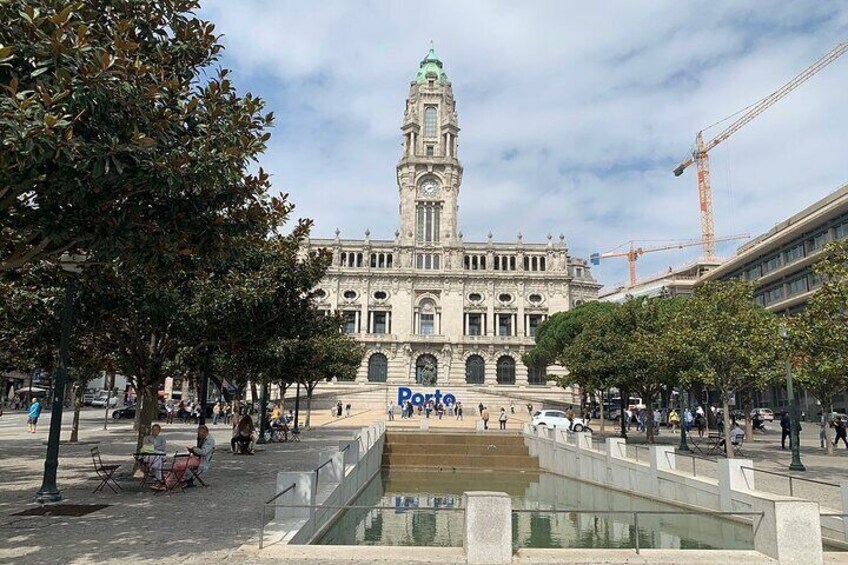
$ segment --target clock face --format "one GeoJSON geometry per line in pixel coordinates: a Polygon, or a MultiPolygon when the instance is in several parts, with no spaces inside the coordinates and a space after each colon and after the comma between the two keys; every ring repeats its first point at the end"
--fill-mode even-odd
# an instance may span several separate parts
{"type": "Polygon", "coordinates": [[[439,190],[439,183],[436,179],[428,178],[423,181],[420,185],[420,189],[423,194],[428,196],[433,195],[439,190]]]}

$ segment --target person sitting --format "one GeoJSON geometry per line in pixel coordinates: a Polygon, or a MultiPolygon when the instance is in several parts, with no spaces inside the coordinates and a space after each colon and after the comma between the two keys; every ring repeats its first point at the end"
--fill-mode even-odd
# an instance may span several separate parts
{"type": "Polygon", "coordinates": [[[150,455],[145,455],[143,459],[148,469],[149,473],[157,479],[161,481],[164,459],[164,455],[166,451],[166,439],[161,433],[161,426],[155,423],[150,429],[150,433],[143,438],[141,452],[150,455]]]}
{"type": "Polygon", "coordinates": [[[752,418],[752,425],[754,430],[766,431],[764,419],[760,415],[757,411],[752,418]]]}
{"type": "Polygon", "coordinates": [[[254,438],[253,436],[255,429],[252,419],[249,415],[243,416],[234,430],[234,434],[231,440],[231,446],[233,454],[253,454],[253,444],[254,438]]]}
{"type": "MultiPolygon", "coordinates": [[[[209,437],[209,430],[207,426],[203,425],[198,426],[197,445],[186,449],[189,451],[190,456],[187,463],[187,469],[196,468],[199,474],[207,472],[210,466],[210,460],[215,448],[215,443],[213,438],[209,437]]],[[[185,481],[185,486],[190,488],[194,486],[193,476],[185,481]]]]}

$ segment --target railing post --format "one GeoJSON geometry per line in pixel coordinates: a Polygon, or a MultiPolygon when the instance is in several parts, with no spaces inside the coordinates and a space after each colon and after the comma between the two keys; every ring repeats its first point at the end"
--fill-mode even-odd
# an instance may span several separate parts
{"type": "Polygon", "coordinates": [[[633,513],[634,518],[635,532],[635,545],[636,555],[640,554],[640,534],[638,516],[638,512],[633,513]]]}
{"type": "Polygon", "coordinates": [[[463,494],[465,513],[463,546],[467,565],[507,565],[512,563],[512,515],[511,500],[508,494],[500,492],[471,491],[463,494]]]}
{"type": "Polygon", "coordinates": [[[763,516],[759,523],[754,522],[754,549],[777,561],[781,564],[818,565],[823,564],[823,556],[819,504],[815,502],[799,500],[769,500],[761,498],[754,498],[754,510],[764,512],[763,516]]]}

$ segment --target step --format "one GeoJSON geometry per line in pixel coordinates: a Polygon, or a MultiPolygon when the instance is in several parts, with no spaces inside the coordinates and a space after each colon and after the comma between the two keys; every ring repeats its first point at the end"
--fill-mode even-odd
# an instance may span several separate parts
{"type": "Polygon", "coordinates": [[[493,432],[463,433],[408,432],[388,431],[386,435],[386,443],[425,445],[426,444],[484,445],[524,445],[525,441],[523,436],[516,433],[493,432]]]}
{"type": "Polygon", "coordinates": [[[445,455],[485,455],[489,454],[506,455],[528,455],[528,448],[524,445],[482,444],[424,443],[426,444],[399,443],[389,442],[384,445],[384,453],[389,453],[401,455],[408,454],[420,454],[424,453],[432,455],[440,454],[445,455]]]}
{"type": "Polygon", "coordinates": [[[398,466],[487,469],[538,469],[538,458],[527,455],[441,455],[437,456],[426,454],[413,455],[407,454],[400,455],[384,452],[382,461],[383,465],[393,467],[398,466]]]}
{"type": "Polygon", "coordinates": [[[423,470],[419,469],[398,467],[392,469],[390,473],[384,475],[384,488],[386,492],[415,493],[454,493],[460,496],[463,492],[479,490],[481,478],[485,479],[486,489],[518,496],[525,495],[527,490],[539,480],[540,470],[520,471],[488,470],[474,469],[469,472],[456,472],[452,470],[441,470],[430,468],[423,470]]]}

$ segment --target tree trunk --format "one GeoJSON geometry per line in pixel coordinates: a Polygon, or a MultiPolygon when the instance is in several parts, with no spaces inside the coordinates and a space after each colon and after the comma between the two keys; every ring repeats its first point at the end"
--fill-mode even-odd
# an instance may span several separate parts
{"type": "Polygon", "coordinates": [[[753,425],[751,416],[751,412],[753,407],[753,400],[750,392],[744,395],[743,400],[743,414],[745,421],[745,429],[746,439],[751,440],[753,437],[753,425]]]}
{"type": "Polygon", "coordinates": [[[726,458],[734,458],[732,446],[730,438],[730,431],[731,433],[730,424],[729,399],[727,394],[722,393],[723,418],[724,424],[724,435],[726,458]]]}
{"type": "MultiPolygon", "coordinates": [[[[646,442],[649,444],[654,444],[655,440],[654,433],[654,420],[652,406],[652,402],[648,401],[651,403],[646,404],[646,442]]],[[[643,399],[645,398],[643,395],[643,399]]]]}
{"type": "Polygon", "coordinates": [[[157,387],[153,386],[145,386],[138,397],[137,409],[138,423],[136,452],[140,450],[143,444],[143,439],[157,415],[158,411],[158,394],[157,387]]]}
{"type": "Polygon", "coordinates": [[[78,384],[81,385],[76,388],[74,396],[74,410],[71,431],[69,442],[74,443],[78,442],[80,410],[83,404],[83,395],[85,390],[85,386],[82,382],[78,384]]]}
{"type": "Polygon", "coordinates": [[[254,408],[259,397],[258,391],[255,380],[252,379],[250,383],[251,389],[251,407],[250,412],[252,412],[254,408]]]}
{"type": "Polygon", "coordinates": [[[305,423],[305,429],[310,429],[311,415],[311,408],[312,394],[314,389],[314,385],[312,386],[306,385],[307,399],[307,411],[305,423]]]}
{"type": "Polygon", "coordinates": [[[600,428],[600,432],[604,434],[605,428],[605,422],[604,399],[604,393],[602,389],[599,392],[600,403],[599,404],[600,428]]]}

